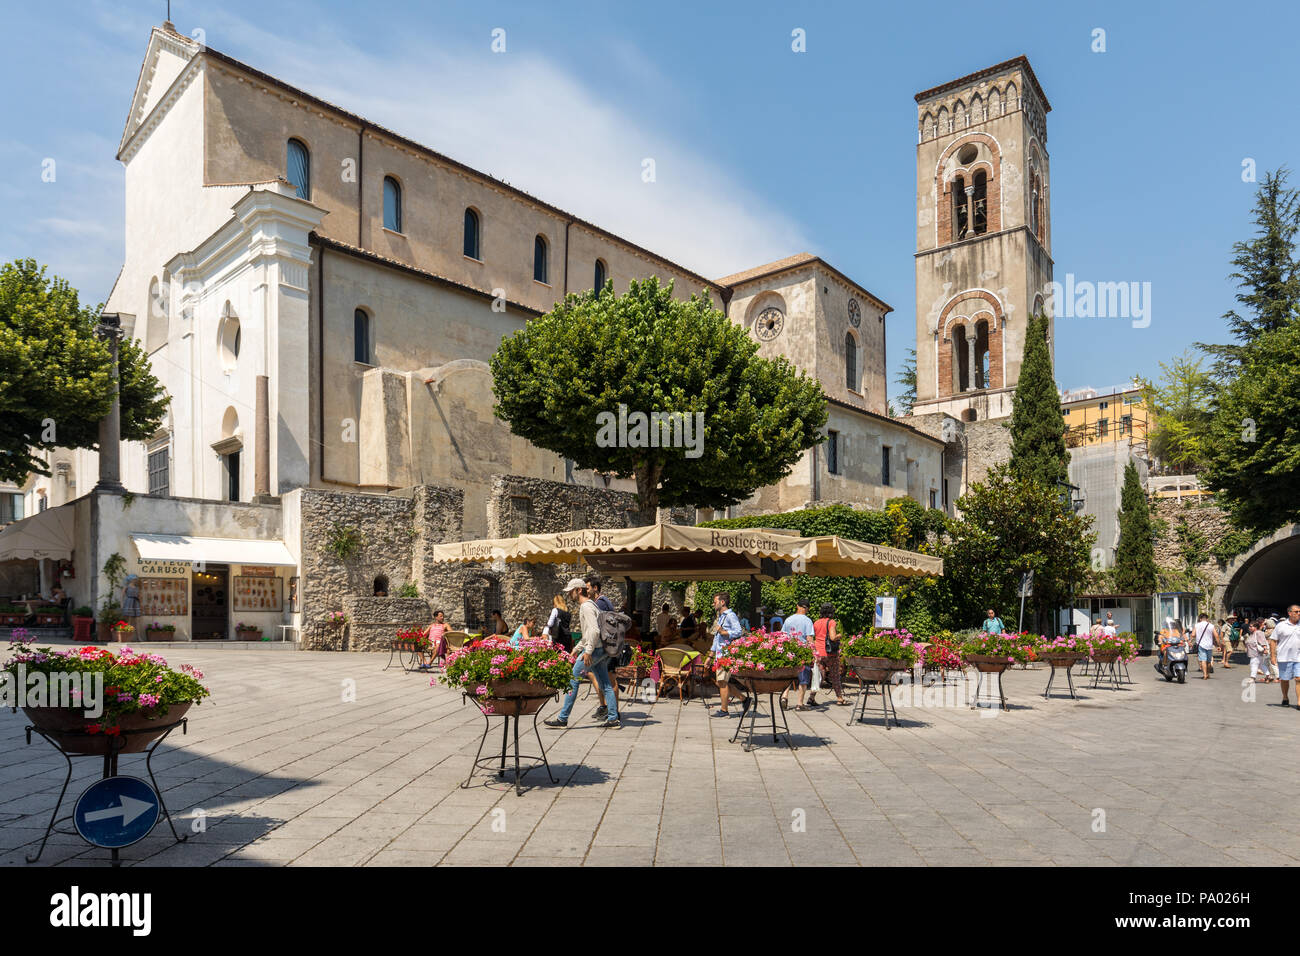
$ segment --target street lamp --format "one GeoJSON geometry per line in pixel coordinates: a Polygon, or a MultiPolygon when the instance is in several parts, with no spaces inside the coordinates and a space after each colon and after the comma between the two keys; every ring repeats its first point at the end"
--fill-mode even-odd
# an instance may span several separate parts
{"type": "MultiPolygon", "coordinates": [[[[1079,486],[1074,485],[1065,480],[1057,479],[1056,484],[1059,490],[1063,513],[1068,515],[1081,513],[1085,504],[1084,497],[1079,486]]],[[[1077,629],[1074,618],[1075,582],[1071,574],[1068,622],[1066,628],[1067,635],[1072,636],[1076,635],[1077,629]]]]}

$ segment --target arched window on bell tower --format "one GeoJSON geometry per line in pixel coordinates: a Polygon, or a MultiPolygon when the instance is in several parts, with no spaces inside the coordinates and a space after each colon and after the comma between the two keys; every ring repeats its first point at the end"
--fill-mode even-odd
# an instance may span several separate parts
{"type": "Polygon", "coordinates": [[[960,240],[966,238],[969,228],[968,206],[965,180],[963,176],[958,176],[953,180],[952,192],[954,205],[953,220],[953,234],[954,240],[960,240]]]}
{"type": "Polygon", "coordinates": [[[972,215],[974,235],[981,235],[986,233],[988,229],[987,200],[987,173],[983,170],[977,170],[973,176],[974,187],[972,197],[973,210],[972,215]]]}

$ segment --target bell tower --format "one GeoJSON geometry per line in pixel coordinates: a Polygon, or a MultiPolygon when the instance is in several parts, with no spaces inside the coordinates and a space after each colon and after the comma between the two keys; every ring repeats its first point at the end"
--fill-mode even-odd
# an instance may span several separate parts
{"type": "Polygon", "coordinates": [[[917,399],[913,415],[944,412],[966,422],[1009,416],[1021,361],[1029,315],[1048,306],[1052,278],[1049,161],[1046,149],[1046,115],[1051,109],[1027,59],[1021,56],[918,93],[916,303],[917,361],[917,399]]]}

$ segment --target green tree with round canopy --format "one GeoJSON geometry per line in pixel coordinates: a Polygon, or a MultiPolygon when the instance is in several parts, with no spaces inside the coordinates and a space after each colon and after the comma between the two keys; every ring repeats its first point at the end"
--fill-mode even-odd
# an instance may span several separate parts
{"type": "Polygon", "coordinates": [[[660,506],[719,508],[740,502],[787,476],[806,450],[822,441],[828,406],[818,383],[785,360],[758,357],[758,343],[714,307],[705,292],[682,301],[654,277],[631,284],[626,294],[616,295],[610,282],[603,289],[571,294],[517,333],[504,339],[491,361],[496,416],[509,423],[512,432],[587,469],[635,479],[642,523],[652,523],[660,506]]]}
{"type": "MultiPolygon", "coordinates": [[[[46,268],[27,258],[0,265],[0,480],[22,484],[30,473],[50,474],[38,453],[56,448],[97,448],[99,421],[109,412],[115,393],[110,346],[95,333],[101,309],[81,307],[76,289],[57,276],[46,277],[46,268]]],[[[157,431],[165,414],[168,401],[139,344],[126,337],[119,344],[121,436],[124,440],[146,440],[157,431]]]]}

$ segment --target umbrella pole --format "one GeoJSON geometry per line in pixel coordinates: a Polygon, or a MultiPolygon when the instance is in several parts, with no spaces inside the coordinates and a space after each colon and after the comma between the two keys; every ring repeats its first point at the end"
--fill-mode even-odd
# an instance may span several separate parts
{"type": "Polygon", "coordinates": [[[766,626],[762,616],[761,599],[761,585],[759,579],[756,575],[751,575],[749,579],[750,585],[750,596],[751,612],[758,620],[758,625],[761,629],[766,626]]]}

